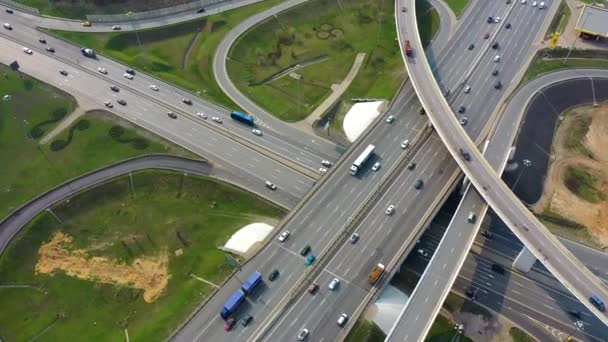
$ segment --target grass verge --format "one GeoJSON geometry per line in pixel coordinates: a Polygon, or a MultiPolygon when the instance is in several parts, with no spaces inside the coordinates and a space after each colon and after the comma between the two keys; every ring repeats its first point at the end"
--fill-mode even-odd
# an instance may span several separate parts
{"type": "Polygon", "coordinates": [[[445,0],[448,5],[452,10],[458,19],[460,17],[466,8],[469,2],[469,0],[445,0]]]}
{"type": "Polygon", "coordinates": [[[231,50],[228,65],[228,73],[239,89],[260,105],[285,121],[298,121],[303,119],[319,105],[331,92],[331,85],[341,82],[351,68],[357,53],[366,53],[366,59],[359,73],[347,91],[346,97],[375,97],[392,98],[402,81],[403,72],[401,57],[397,45],[393,12],[395,0],[356,0],[352,1],[312,0],[263,22],[241,36],[231,50]]]}
{"type": "Polygon", "coordinates": [[[0,83],[0,96],[10,95],[10,99],[0,102],[0,145],[2,149],[0,156],[0,177],[2,184],[0,195],[0,217],[3,218],[19,206],[41,193],[67,180],[92,170],[114,162],[147,153],[172,153],[193,156],[187,152],[166,142],[155,135],[147,134],[124,121],[112,116],[87,115],[50,143],[46,145],[39,144],[40,138],[53,129],[59,120],[71,113],[76,105],[74,100],[60,91],[36,80],[16,73],[0,64],[0,72],[7,75],[0,83]],[[122,142],[109,136],[109,130],[114,126],[122,126],[122,142]]]}
{"type": "Polygon", "coordinates": [[[568,59],[565,58],[568,53],[568,48],[558,48],[554,49],[545,49],[538,52],[529,67],[522,81],[528,81],[544,74],[560,70],[580,68],[591,68],[608,69],[608,59],[605,52],[599,51],[576,50],[572,50],[568,59]]]}
{"type": "Polygon", "coordinates": [[[514,342],[535,342],[537,341],[525,332],[517,327],[511,327],[509,331],[509,334],[514,342]]]}
{"type": "Polygon", "coordinates": [[[598,203],[604,200],[605,198],[604,194],[597,187],[597,177],[593,175],[591,170],[582,166],[574,167],[576,166],[568,166],[566,170],[564,182],[565,182],[566,187],[578,197],[586,201],[593,203],[598,203]]]}
{"type": "Polygon", "coordinates": [[[584,138],[586,135],[592,122],[592,117],[588,115],[579,115],[573,114],[577,116],[575,116],[572,121],[564,140],[564,146],[565,148],[574,152],[577,152],[590,158],[593,158],[593,155],[589,149],[583,144],[584,138]]]}
{"type": "Polygon", "coordinates": [[[545,35],[546,39],[551,37],[555,32],[563,33],[566,26],[571,15],[571,11],[566,2],[567,1],[562,0],[555,15],[550,24],[545,35]]]}
{"type": "Polygon", "coordinates": [[[122,340],[126,328],[131,339],[139,341],[156,341],[165,339],[170,333],[213,289],[210,285],[194,278],[191,274],[219,285],[233,269],[224,260],[224,253],[216,247],[225,243],[231,234],[244,225],[254,222],[274,223],[284,214],[282,210],[253,195],[226,184],[205,178],[164,171],[147,171],[133,174],[133,191],[128,177],[124,176],[80,194],[53,208],[53,213],[62,220],[61,224],[46,212],[36,218],[19,234],[0,258],[0,278],[4,284],[33,286],[24,288],[0,288],[0,299],[3,308],[0,312],[0,329],[5,340],[26,341],[50,326],[44,334],[44,340],[67,341],[78,335],[81,340],[97,341],[122,340]],[[113,266],[129,268],[121,273],[98,267],[96,275],[112,273],[114,278],[140,275],[149,272],[138,260],[165,255],[168,259],[165,265],[170,277],[159,298],[151,302],[142,299],[142,289],[120,285],[113,281],[100,282],[67,275],[66,271],[78,273],[77,262],[65,260],[62,266],[51,274],[33,273],[40,261],[39,248],[59,231],[74,238],[68,248],[73,258],[106,258],[113,266]],[[84,256],[75,251],[79,249],[86,251],[84,256]]]}
{"type": "Polygon", "coordinates": [[[449,342],[464,341],[468,342],[473,340],[463,335],[458,333],[455,328],[454,322],[442,315],[440,313],[436,318],[425,340],[427,342],[449,342]]]}
{"type": "Polygon", "coordinates": [[[345,340],[345,341],[350,342],[379,342],[384,341],[386,336],[382,330],[373,322],[360,318],[355,324],[349,333],[345,340]]]}
{"type": "Polygon", "coordinates": [[[212,63],[214,54],[221,40],[231,29],[250,16],[278,4],[282,0],[269,0],[229,11],[211,15],[202,19],[146,30],[136,32],[90,33],[57,31],[51,32],[79,45],[89,47],[103,54],[135,68],[151,74],[167,82],[175,84],[204,98],[230,108],[237,109],[237,105],[220,90],[213,74],[212,63]],[[138,43],[138,37],[141,44],[141,49],[138,43]]]}

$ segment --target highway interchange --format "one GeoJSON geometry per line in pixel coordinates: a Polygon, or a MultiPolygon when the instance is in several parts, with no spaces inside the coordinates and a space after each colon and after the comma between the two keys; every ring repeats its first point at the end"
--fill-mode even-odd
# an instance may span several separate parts
{"type": "MultiPolygon", "coordinates": [[[[271,329],[266,338],[297,334],[299,327],[289,322],[303,322],[300,318],[311,314],[313,331],[329,338],[337,332],[334,321],[342,307],[316,306],[315,301],[338,302],[353,312],[370,288],[366,283],[367,274],[377,260],[394,255],[404,243],[414,241],[436,206],[451,187],[458,174],[456,166],[437,137],[423,135],[420,144],[411,155],[404,154],[398,145],[405,138],[412,138],[423,129],[426,118],[417,114],[420,106],[411,88],[407,84],[389,111],[398,118],[394,124],[376,123],[356,146],[355,153],[372,141],[377,147],[377,156],[384,166],[379,173],[365,171],[359,179],[347,174],[348,159],[323,179],[325,186],[311,194],[308,203],[302,206],[290,221],[296,226],[288,226],[294,235],[282,246],[273,242],[243,269],[242,275],[255,269],[267,274],[273,267],[269,258],[282,260],[281,275],[275,283],[267,283],[268,288],[242,311],[255,311],[254,324],[246,330],[255,328],[296,282],[305,269],[302,258],[297,254],[302,245],[309,242],[315,252],[324,250],[334,238],[338,238],[347,221],[377,188],[384,175],[395,166],[395,176],[374,205],[368,209],[370,213],[355,229],[364,232],[358,248],[344,243],[317,278],[323,286],[335,274],[345,280],[336,295],[322,295],[326,287],[316,296],[301,295],[297,301],[308,308],[294,316],[290,310],[279,322],[281,329],[271,329]],[[404,166],[397,163],[404,157],[419,164],[413,172],[399,172],[404,166]],[[423,192],[413,191],[412,182],[420,177],[428,179],[432,176],[433,182],[427,182],[423,192]],[[390,217],[383,214],[387,203],[396,203],[397,213],[390,217]],[[356,294],[346,298],[347,290],[356,294]],[[429,213],[422,208],[433,208],[429,213]],[[392,239],[394,235],[405,240],[392,239]]],[[[134,82],[121,78],[125,66],[99,57],[112,76],[112,82],[121,84],[121,94],[128,102],[129,113],[119,110],[127,119],[135,109],[143,108],[157,114],[153,119],[139,115],[130,119],[151,130],[191,148],[205,139],[195,134],[200,130],[208,136],[218,131],[201,124],[192,113],[198,110],[225,116],[228,111],[195,101],[195,108],[181,104],[180,99],[187,94],[144,75],[137,75],[134,82]],[[165,113],[168,109],[181,113],[180,120],[168,120],[165,113]],[[151,83],[159,85],[161,92],[146,96],[151,83]],[[174,132],[187,132],[189,128],[193,136],[188,139],[174,132]],[[184,126],[177,126],[183,116],[191,116],[184,126]],[[159,96],[163,110],[155,109],[159,96]],[[192,121],[199,124],[193,130],[192,121]],[[122,91],[123,87],[134,92],[122,91]]],[[[64,63],[45,55],[39,47],[31,58],[36,61],[22,63],[24,70],[47,79],[70,92],[75,92],[91,101],[101,101],[110,94],[106,79],[95,73],[99,63],[82,57],[78,49],[63,42],[53,41],[64,63]],[[69,64],[71,78],[66,82],[60,81],[57,72],[68,60],[77,61],[69,64]],[[92,89],[100,89],[98,94],[89,94],[92,89]]],[[[503,13],[505,4],[476,1],[467,11],[449,44],[444,48],[446,57],[438,62],[437,74],[448,73],[441,81],[444,88],[456,89],[467,73],[467,64],[458,59],[470,39],[481,40],[484,32],[495,25],[485,23],[486,13],[503,13]]],[[[504,94],[491,88],[490,69],[494,63],[486,60],[480,63],[469,83],[487,85],[485,91],[459,96],[450,100],[458,107],[460,101],[480,114],[470,120],[467,128],[472,136],[479,135],[488,122],[488,118],[476,119],[482,115],[490,115],[498,101],[504,94]]],[[[238,287],[238,281],[233,278],[190,323],[176,339],[193,340],[225,336],[217,314],[227,295],[238,287]]],[[[531,18],[522,19],[519,29],[514,19],[511,34],[519,35],[521,39],[507,37],[501,47],[503,84],[508,86],[507,76],[513,75],[521,66],[514,62],[504,63],[512,46],[513,59],[526,53],[533,39],[528,23],[532,20],[539,28],[543,20],[543,12],[522,11],[522,18],[530,13],[531,18]],[[526,36],[529,41],[527,46],[521,43],[526,36]]],[[[303,137],[283,148],[289,152],[301,142],[305,146],[294,159],[310,171],[319,165],[318,149],[328,158],[335,159],[338,154],[330,144],[303,137]]],[[[216,139],[225,138],[220,145],[200,147],[198,153],[231,164],[252,152],[248,150],[235,158],[228,158],[222,153],[212,152],[235,144],[224,134],[218,134],[216,139]]],[[[282,139],[283,125],[275,130],[275,121],[264,128],[265,153],[272,153],[282,139]]],[[[312,183],[312,178],[293,171],[285,179],[273,180],[281,189],[289,187],[291,180],[298,177],[309,182],[304,191],[295,188],[287,190],[296,198],[301,198],[312,183]]],[[[24,27],[15,30],[24,32],[19,41],[35,45],[40,33],[24,27]]],[[[253,174],[263,174],[273,160],[265,160],[257,169],[246,168],[253,174]]],[[[233,124],[232,129],[249,140],[254,138],[248,129],[233,124]]],[[[21,53],[19,44],[6,42],[13,48],[10,54],[21,53]]],[[[233,334],[243,339],[246,332],[237,330],[233,334]]],[[[441,56],[443,49],[433,46],[441,56]]],[[[242,144],[234,147],[238,151],[243,148],[242,144]]],[[[285,169],[284,165],[277,165],[276,169],[285,169]]],[[[233,123],[227,118],[224,125],[233,123]]],[[[255,117],[265,117],[254,112],[255,117]]]]}

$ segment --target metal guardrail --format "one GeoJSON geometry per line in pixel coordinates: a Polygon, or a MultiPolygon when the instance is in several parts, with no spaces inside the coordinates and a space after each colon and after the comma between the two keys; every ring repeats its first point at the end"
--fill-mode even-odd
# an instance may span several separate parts
{"type": "Polygon", "coordinates": [[[1,3],[9,7],[22,11],[38,15],[40,15],[40,13],[38,9],[34,7],[28,6],[14,1],[8,0],[0,0],[0,4],[1,3]]]}
{"type": "Polygon", "coordinates": [[[101,15],[87,14],[86,16],[89,21],[100,22],[121,22],[156,18],[173,14],[197,10],[204,7],[226,1],[224,0],[199,0],[188,3],[155,10],[140,12],[136,12],[128,14],[119,14],[101,15]]]}

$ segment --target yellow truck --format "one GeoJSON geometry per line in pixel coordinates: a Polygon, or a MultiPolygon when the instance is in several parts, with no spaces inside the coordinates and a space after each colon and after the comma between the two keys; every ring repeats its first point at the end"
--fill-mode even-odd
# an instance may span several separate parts
{"type": "Polygon", "coordinates": [[[373,285],[377,284],[376,283],[383,273],[385,269],[385,266],[381,263],[380,263],[376,265],[370,274],[368,278],[370,283],[373,285]]]}

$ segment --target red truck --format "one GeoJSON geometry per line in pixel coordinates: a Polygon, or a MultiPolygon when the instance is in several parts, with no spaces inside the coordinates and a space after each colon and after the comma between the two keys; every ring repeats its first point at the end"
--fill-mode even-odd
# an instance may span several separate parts
{"type": "Polygon", "coordinates": [[[408,57],[411,57],[413,50],[412,48],[409,40],[405,40],[405,52],[408,57]]]}

